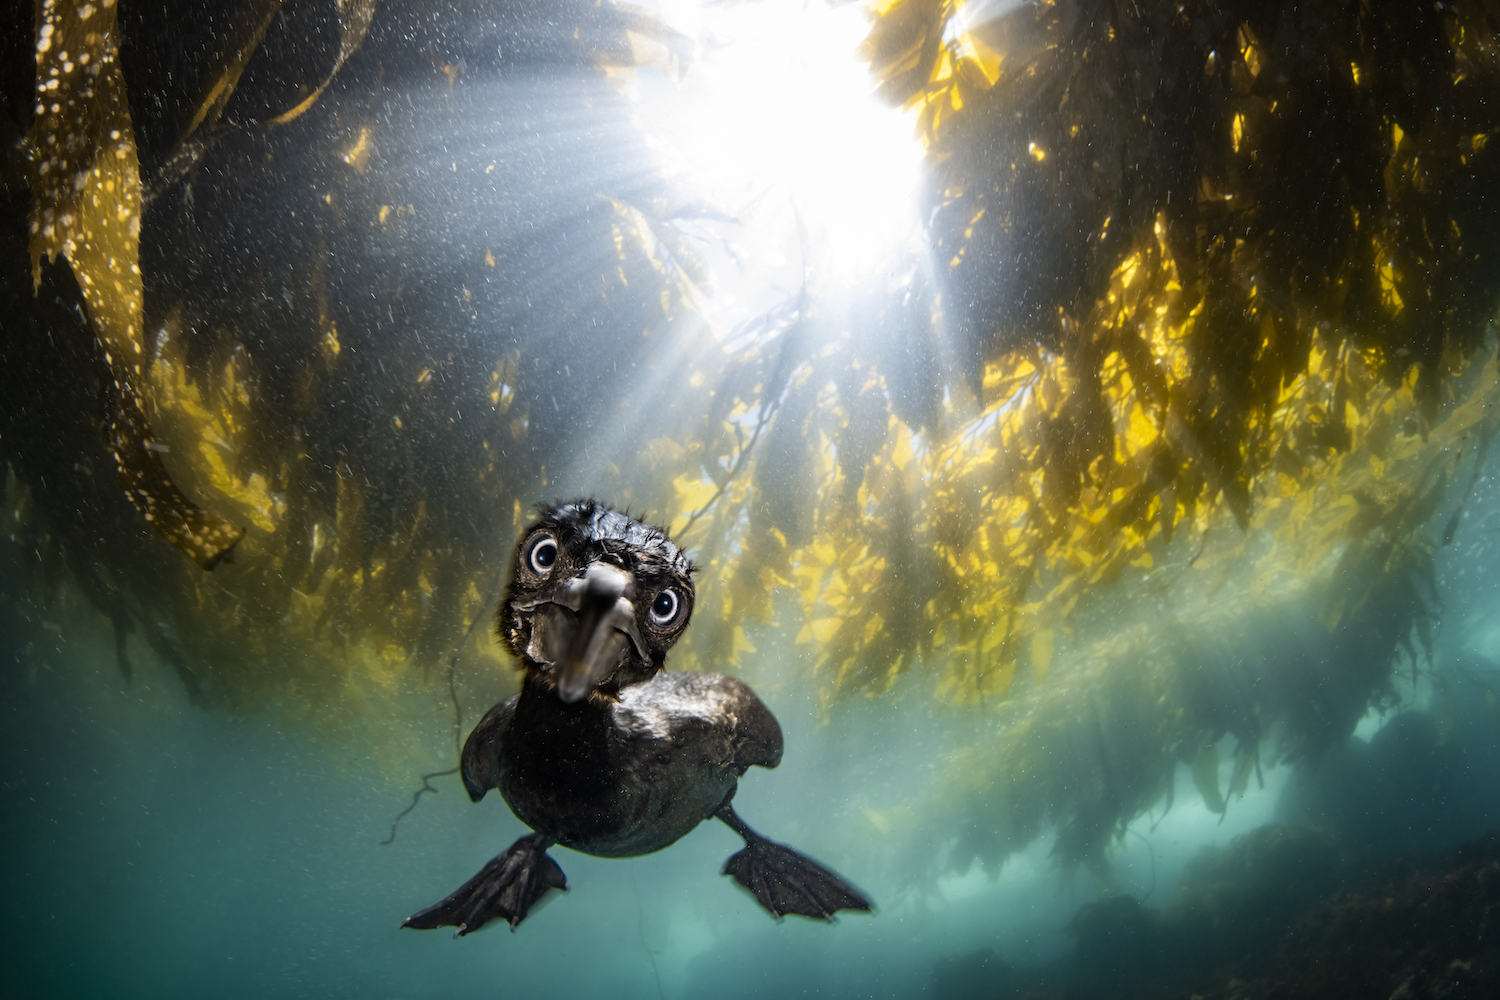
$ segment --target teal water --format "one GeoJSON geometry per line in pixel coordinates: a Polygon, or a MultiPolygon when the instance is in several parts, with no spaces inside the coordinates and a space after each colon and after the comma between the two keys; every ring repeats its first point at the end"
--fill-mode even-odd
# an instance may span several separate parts
{"type": "MultiPolygon", "coordinates": [[[[1162,906],[1193,852],[1277,820],[1312,821],[1334,832],[1344,850],[1373,865],[1396,856],[1427,858],[1500,824],[1500,724],[1486,695],[1500,636],[1493,540],[1497,511],[1478,502],[1442,566],[1447,607],[1437,661],[1456,686],[1410,691],[1410,707],[1383,720],[1375,715],[1316,768],[1278,769],[1221,818],[1204,810],[1182,768],[1175,807],[1137,823],[1111,854],[1112,884],[1083,872],[1067,879],[1049,862],[1047,837],[1010,861],[997,878],[976,869],[913,887],[864,805],[921,801],[947,751],[982,724],[982,717],[933,705],[923,681],[838,711],[821,726],[811,695],[769,694],[788,736],[785,765],[747,776],[736,803],[751,823],[829,863],[866,889],[880,906],[874,916],[846,915],[833,927],[793,918],[776,924],[717,870],[739,841],[712,822],[655,856],[607,861],[556,850],[573,889],[535,912],[515,933],[496,927],[465,939],[398,929],[402,917],[444,895],[524,830],[495,797],[472,806],[450,775],[403,820],[391,845],[381,845],[416,781],[375,766],[381,747],[269,709],[241,716],[193,707],[172,675],[147,661],[128,684],[116,670],[106,630],[81,609],[55,608],[50,649],[17,642],[26,589],[10,566],[0,734],[0,898],[0,994],[22,997],[818,996],[816,997],[996,996],[999,982],[964,957],[984,953],[1018,966],[1072,962],[1080,906],[1123,893],[1162,906]]],[[[448,735],[435,711],[427,738],[439,748],[448,735]]],[[[414,715],[431,699],[413,694],[414,715]]]]}
{"type": "Polygon", "coordinates": [[[369,747],[351,741],[331,748],[309,725],[280,723],[267,715],[233,719],[192,708],[169,677],[143,677],[126,687],[101,645],[97,659],[78,653],[70,674],[9,658],[4,726],[4,868],[6,993],[19,996],[430,996],[459,994],[683,996],[904,996],[921,990],[930,971],[921,957],[1007,933],[1020,946],[1053,951],[1073,893],[1054,896],[1051,876],[1032,874],[1048,891],[1000,906],[967,885],[951,901],[900,902],[854,858],[869,859],[870,828],[847,804],[891,788],[894,776],[916,788],[926,767],[909,756],[923,738],[894,738],[863,720],[817,729],[809,705],[780,708],[789,751],[783,768],[746,778],[736,804],[758,826],[843,869],[885,904],[875,917],[845,917],[835,927],[793,919],[777,925],[717,871],[740,843],[728,829],[709,823],[663,853],[635,860],[606,861],[558,850],[573,890],[545,904],[514,935],[499,927],[456,942],[444,932],[397,931],[401,919],[463,881],[524,830],[495,797],[472,806],[451,776],[402,823],[392,845],[380,845],[409,789],[372,767],[369,747]]]}

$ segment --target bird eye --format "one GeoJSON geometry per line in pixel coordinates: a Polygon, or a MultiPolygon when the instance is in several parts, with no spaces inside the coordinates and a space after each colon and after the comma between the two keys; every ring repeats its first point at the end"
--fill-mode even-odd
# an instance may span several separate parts
{"type": "Polygon", "coordinates": [[[539,575],[547,575],[556,561],[558,553],[557,543],[551,536],[543,535],[531,548],[529,558],[530,568],[539,575]]]}
{"type": "Polygon", "coordinates": [[[677,623],[683,609],[684,603],[676,590],[668,588],[659,593],[651,605],[649,612],[649,618],[652,626],[660,629],[669,627],[677,623]]]}

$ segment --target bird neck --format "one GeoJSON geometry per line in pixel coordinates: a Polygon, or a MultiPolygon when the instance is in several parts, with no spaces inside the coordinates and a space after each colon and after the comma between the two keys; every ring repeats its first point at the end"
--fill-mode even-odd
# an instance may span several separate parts
{"type": "Polygon", "coordinates": [[[550,788],[582,800],[607,794],[613,774],[611,742],[614,723],[608,700],[593,695],[573,704],[563,703],[550,682],[528,675],[516,706],[513,721],[504,737],[510,744],[506,755],[520,784],[550,788]]]}
{"type": "MultiPolygon", "coordinates": [[[[564,704],[558,695],[555,682],[541,666],[528,660],[524,662],[526,671],[523,679],[521,697],[523,702],[529,701],[538,703],[553,702],[559,710],[582,709],[587,708],[608,714],[612,706],[618,699],[618,692],[611,684],[590,690],[587,697],[574,704],[564,704]]],[[[580,715],[589,715],[593,712],[580,712],[580,715]]]]}

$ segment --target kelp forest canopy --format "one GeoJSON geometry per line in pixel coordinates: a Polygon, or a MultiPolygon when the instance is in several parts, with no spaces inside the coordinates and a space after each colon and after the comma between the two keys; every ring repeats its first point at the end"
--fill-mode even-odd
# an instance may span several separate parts
{"type": "MultiPolygon", "coordinates": [[[[994,712],[1002,722],[957,755],[931,794],[972,815],[950,861],[999,861],[1052,826],[1065,860],[1097,862],[1109,840],[1166,794],[1181,762],[1217,811],[1267,762],[1316,755],[1390,695],[1396,666],[1424,669],[1438,612],[1432,547],[1450,542],[1499,420],[1496,326],[1500,281],[1500,3],[875,0],[860,52],[880,99],[906,112],[924,153],[921,242],[857,288],[836,287],[807,253],[800,288],[730,329],[708,308],[724,275],[703,220],[733,229],[735,209],[689,197],[659,163],[637,107],[640,80],[688,80],[706,45],[656,12],[592,0],[242,0],[236,4],[45,0],[5,16],[1,405],[10,567],[35,593],[6,584],[7,616],[48,649],[48,607],[76,591],[111,627],[122,671],[149,648],[208,710],[250,704],[380,706],[399,689],[446,689],[470,715],[515,682],[487,633],[516,532],[538,502],[589,493],[668,525],[700,566],[696,619],[672,665],[741,673],[760,686],[814,688],[826,715],[912,679],[952,712],[994,712]],[[1232,779],[1220,787],[1220,748],[1233,747],[1232,779]]],[[[914,809],[887,820],[923,834],[914,809]]]]}

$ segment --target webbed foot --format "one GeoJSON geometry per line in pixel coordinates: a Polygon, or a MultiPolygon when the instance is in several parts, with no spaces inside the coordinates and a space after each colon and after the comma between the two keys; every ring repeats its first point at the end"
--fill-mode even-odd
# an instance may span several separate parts
{"type": "Polygon", "coordinates": [[[568,890],[567,881],[559,865],[545,853],[552,842],[538,834],[530,834],[519,839],[503,853],[488,862],[480,872],[444,900],[407,918],[401,926],[417,929],[434,929],[441,926],[457,927],[456,937],[476,931],[493,919],[500,918],[507,921],[513,929],[524,919],[532,906],[550,889],[568,890]]]}
{"type": "Polygon", "coordinates": [[[751,892],[759,903],[779,920],[785,915],[792,914],[831,921],[838,910],[870,911],[871,903],[861,893],[832,872],[795,850],[762,837],[749,829],[726,802],[715,814],[746,840],[746,847],[729,858],[721,872],[726,875],[731,875],[751,892]]]}

